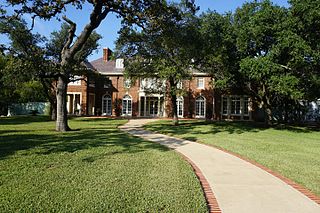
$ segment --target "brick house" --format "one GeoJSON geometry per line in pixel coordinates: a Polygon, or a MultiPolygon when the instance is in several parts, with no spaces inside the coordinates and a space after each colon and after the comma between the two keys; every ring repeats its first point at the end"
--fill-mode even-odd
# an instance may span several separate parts
{"type": "MultiPolygon", "coordinates": [[[[154,87],[158,87],[159,83],[156,79],[139,79],[135,82],[131,82],[124,77],[124,73],[123,59],[109,60],[112,53],[107,47],[103,51],[103,57],[89,63],[86,65],[100,75],[86,76],[86,81],[84,80],[69,82],[67,95],[68,99],[67,104],[68,114],[108,116],[149,117],[171,117],[172,113],[172,109],[169,98],[162,92],[152,92],[154,87]]],[[[216,94],[211,82],[213,80],[211,76],[205,73],[197,72],[193,72],[191,80],[185,80],[180,83],[179,86],[183,92],[181,96],[177,97],[178,115],[181,118],[223,119],[231,119],[252,120],[251,106],[249,97],[242,95],[226,95],[216,94]]],[[[166,83],[161,83],[165,87],[166,83]]]]}

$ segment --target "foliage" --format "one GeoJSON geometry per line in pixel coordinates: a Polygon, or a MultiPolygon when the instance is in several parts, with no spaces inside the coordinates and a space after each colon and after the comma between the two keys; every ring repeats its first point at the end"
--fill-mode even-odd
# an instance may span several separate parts
{"type": "Polygon", "coordinates": [[[192,76],[192,65],[198,49],[197,44],[198,37],[197,30],[198,21],[194,15],[195,9],[195,5],[171,4],[168,10],[162,10],[159,14],[158,20],[153,20],[153,16],[147,16],[148,22],[142,29],[137,29],[129,25],[122,28],[120,36],[117,43],[118,54],[125,58],[126,72],[128,76],[135,78],[149,78],[158,79],[153,82],[160,82],[167,81],[169,87],[165,91],[170,98],[173,106],[173,111],[174,125],[178,122],[176,102],[176,97],[181,91],[177,87],[178,83],[192,76]]]}
{"type": "Polygon", "coordinates": [[[127,134],[118,130],[117,126],[124,124],[127,120],[101,119],[92,119],[79,118],[70,120],[71,127],[79,130],[61,134],[53,132],[54,122],[43,116],[30,117],[20,117],[0,118],[0,130],[1,134],[0,151],[0,166],[1,170],[0,181],[0,212],[6,212],[27,211],[32,212],[160,212],[207,212],[206,202],[200,184],[191,167],[182,159],[180,155],[158,144],[145,141],[127,134]]]}
{"type": "Polygon", "coordinates": [[[233,86],[236,86],[238,81],[237,80],[239,77],[237,70],[239,69],[238,60],[238,54],[236,44],[236,36],[234,26],[232,22],[232,15],[228,13],[229,14],[222,15],[214,11],[208,11],[200,15],[199,19],[200,25],[199,29],[199,33],[201,37],[201,42],[199,48],[201,53],[197,55],[197,62],[199,65],[201,70],[205,72],[209,73],[215,78],[214,84],[216,89],[220,89],[224,90],[233,86]]]}

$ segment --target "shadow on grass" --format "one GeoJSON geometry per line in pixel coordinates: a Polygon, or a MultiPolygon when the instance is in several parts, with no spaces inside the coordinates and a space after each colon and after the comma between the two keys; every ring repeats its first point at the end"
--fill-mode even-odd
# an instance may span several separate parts
{"type": "Polygon", "coordinates": [[[0,126],[3,125],[14,125],[25,124],[37,122],[42,122],[51,121],[49,117],[47,116],[41,116],[43,115],[37,116],[31,116],[19,115],[21,116],[4,117],[0,117],[0,126]]]}
{"type": "MultiPolygon", "coordinates": [[[[146,125],[147,129],[152,131],[156,131],[162,133],[168,133],[174,135],[180,135],[191,134],[195,135],[210,134],[217,134],[223,132],[230,134],[241,134],[250,132],[251,133],[256,133],[267,130],[267,129],[272,128],[278,130],[282,130],[299,133],[307,133],[315,131],[315,130],[304,127],[287,126],[285,125],[280,126],[266,127],[264,123],[260,123],[249,121],[198,121],[193,120],[189,121],[181,121],[178,126],[174,126],[167,122],[153,123],[146,125]],[[206,126],[203,128],[200,126],[206,126]]],[[[189,140],[196,141],[198,137],[187,136],[182,138],[189,140]]]]}
{"type": "MultiPolygon", "coordinates": [[[[4,159],[15,154],[15,152],[24,150],[41,155],[48,155],[54,153],[58,153],[65,152],[72,153],[77,151],[91,149],[97,147],[116,147],[117,152],[112,149],[108,155],[124,153],[133,153],[142,152],[151,149],[156,149],[162,151],[167,151],[168,149],[155,143],[150,143],[122,132],[114,127],[113,129],[107,126],[107,129],[102,129],[90,128],[78,131],[61,134],[62,133],[39,134],[31,133],[20,133],[12,135],[2,135],[0,145],[0,159],[4,159]]],[[[98,156],[93,156],[83,161],[91,162],[100,157],[98,156]]]]}

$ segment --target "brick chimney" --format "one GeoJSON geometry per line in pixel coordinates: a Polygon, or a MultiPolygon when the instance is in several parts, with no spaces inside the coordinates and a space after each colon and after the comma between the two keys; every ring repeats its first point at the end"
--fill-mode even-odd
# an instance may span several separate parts
{"type": "Polygon", "coordinates": [[[109,61],[112,54],[112,51],[108,48],[103,48],[103,61],[105,62],[109,61]]]}

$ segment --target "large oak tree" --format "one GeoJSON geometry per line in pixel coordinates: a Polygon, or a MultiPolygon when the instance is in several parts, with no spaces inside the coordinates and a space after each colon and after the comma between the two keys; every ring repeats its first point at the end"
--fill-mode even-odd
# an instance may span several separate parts
{"type": "Polygon", "coordinates": [[[66,99],[68,80],[75,64],[75,56],[81,50],[91,34],[101,23],[106,18],[109,13],[116,13],[120,19],[122,17],[123,23],[132,24],[143,26],[146,22],[145,16],[153,17],[147,21],[152,21],[157,19],[157,14],[161,11],[166,10],[167,6],[167,2],[163,0],[125,0],[123,1],[115,0],[110,1],[100,0],[33,0],[7,0],[6,2],[14,8],[17,14],[29,13],[34,18],[50,19],[54,17],[59,17],[69,24],[70,28],[68,32],[68,37],[65,42],[62,50],[59,65],[60,69],[57,75],[57,87],[56,91],[57,103],[57,114],[56,131],[65,131],[69,130],[67,119],[66,99]],[[76,34],[77,24],[66,16],[61,14],[70,7],[81,9],[84,4],[89,4],[91,7],[89,22],[84,27],[77,37],[76,34]]]}

